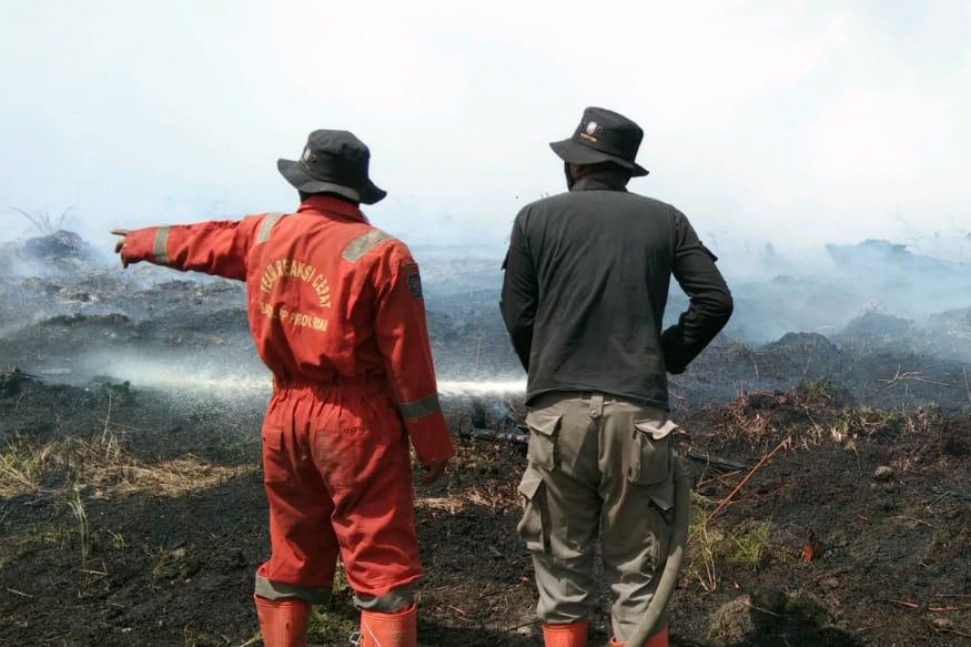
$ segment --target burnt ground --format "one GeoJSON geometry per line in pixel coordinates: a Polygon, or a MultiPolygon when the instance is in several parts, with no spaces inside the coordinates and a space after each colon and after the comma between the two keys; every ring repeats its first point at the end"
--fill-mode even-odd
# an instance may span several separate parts
{"type": "MultiPolygon", "coordinates": [[[[37,277],[0,276],[0,645],[194,645],[242,647],[260,645],[251,597],[253,573],[269,551],[258,432],[267,393],[247,331],[241,288],[232,282],[187,280],[145,265],[125,273],[92,267],[74,256],[63,260],[64,269],[37,277]]],[[[756,347],[720,337],[685,374],[671,380],[675,415],[685,431],[679,441],[695,486],[693,523],[687,560],[672,610],[673,644],[689,647],[800,646],[971,645],[971,389],[968,385],[971,309],[943,313],[924,325],[870,312],[832,335],[795,333],[756,347]]],[[[456,465],[440,485],[417,489],[419,530],[426,571],[419,633],[422,646],[539,646],[530,559],[513,532],[520,513],[516,487],[525,462],[524,446],[516,441],[522,403],[497,397],[446,399],[447,414],[460,451],[456,465]]],[[[427,282],[430,327],[437,366],[445,379],[475,380],[521,377],[498,318],[494,289],[438,291],[455,277],[451,270],[441,283],[427,282]]],[[[313,616],[311,645],[346,645],[357,620],[340,580],[334,603],[313,616]]],[[[593,644],[607,643],[606,614],[594,618],[593,644]]]]}
{"type": "MultiPolygon", "coordinates": [[[[929,408],[886,410],[855,406],[830,385],[811,383],[791,392],[755,392],[721,405],[702,408],[683,416],[682,452],[715,460],[686,460],[695,481],[695,513],[688,558],[673,608],[673,643],[679,645],[971,645],[971,419],[929,408]],[[716,509],[759,461],[788,438],[788,443],[761,466],[725,507],[716,509]],[[745,463],[744,468],[718,467],[722,458],[745,463]]],[[[51,386],[8,374],[0,391],[0,645],[257,645],[257,623],[250,601],[253,572],[268,552],[267,515],[258,461],[260,404],[179,399],[117,385],[51,386]]],[[[494,429],[503,425],[490,408],[452,400],[448,413],[460,445],[459,460],[443,484],[418,489],[418,525],[426,568],[419,639],[422,645],[537,645],[530,560],[513,533],[519,510],[515,489],[525,459],[520,443],[467,437],[474,421],[494,429]]],[[[311,644],[344,646],[356,620],[345,589],[339,587],[334,606],[315,615],[311,644]]],[[[600,613],[592,643],[606,642],[605,615],[600,613]]]]}

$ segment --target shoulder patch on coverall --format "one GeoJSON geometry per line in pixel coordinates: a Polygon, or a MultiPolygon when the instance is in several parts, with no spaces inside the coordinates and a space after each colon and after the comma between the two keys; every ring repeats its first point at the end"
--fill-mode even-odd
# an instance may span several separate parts
{"type": "Polygon", "coordinates": [[[417,265],[411,265],[406,267],[408,287],[410,292],[414,299],[419,300],[423,298],[423,290],[419,271],[417,265]]]}

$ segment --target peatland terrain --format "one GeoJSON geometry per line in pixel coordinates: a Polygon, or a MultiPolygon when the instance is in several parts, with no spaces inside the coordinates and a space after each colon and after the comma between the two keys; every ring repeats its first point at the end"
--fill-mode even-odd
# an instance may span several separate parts
{"type": "MultiPolygon", "coordinates": [[[[241,288],[229,282],[191,279],[144,267],[122,274],[85,257],[83,242],[64,236],[4,250],[4,257],[34,261],[37,272],[0,279],[0,645],[199,646],[241,647],[261,644],[251,599],[254,570],[268,554],[267,507],[262,487],[259,427],[270,386],[248,340],[241,288]]],[[[672,609],[672,644],[697,647],[971,645],[971,388],[968,384],[969,310],[952,309],[920,322],[868,310],[826,334],[796,331],[764,344],[726,334],[672,385],[679,451],[694,483],[692,523],[686,561],[672,609]]],[[[445,407],[460,454],[442,483],[416,489],[419,533],[427,576],[422,586],[420,645],[539,646],[530,557],[514,534],[521,504],[516,489],[524,464],[523,403],[515,382],[522,377],[506,345],[490,286],[454,290],[455,272],[436,282],[433,270],[426,286],[436,358],[446,389],[445,407]]],[[[346,584],[339,576],[332,604],[314,612],[310,643],[346,646],[357,622],[346,584]]],[[[606,644],[609,633],[605,601],[593,619],[593,644],[606,644]]]]}

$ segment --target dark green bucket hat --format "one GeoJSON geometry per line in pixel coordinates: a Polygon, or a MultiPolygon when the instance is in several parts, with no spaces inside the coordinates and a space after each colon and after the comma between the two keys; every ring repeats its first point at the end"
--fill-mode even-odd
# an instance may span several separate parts
{"type": "Polygon", "coordinates": [[[370,155],[368,147],[350,132],[338,130],[316,130],[309,135],[307,143],[299,161],[279,159],[277,165],[280,172],[289,183],[303,193],[334,193],[364,204],[374,204],[388,195],[370,180],[368,172],[370,155]]]}
{"type": "Polygon", "coordinates": [[[634,161],[643,137],[643,131],[636,123],[620,114],[606,109],[595,107],[588,107],[584,112],[583,117],[573,136],[569,139],[551,143],[551,147],[556,154],[567,163],[580,164],[594,164],[606,162],[613,162],[631,171],[633,177],[646,176],[649,172],[634,161]]]}

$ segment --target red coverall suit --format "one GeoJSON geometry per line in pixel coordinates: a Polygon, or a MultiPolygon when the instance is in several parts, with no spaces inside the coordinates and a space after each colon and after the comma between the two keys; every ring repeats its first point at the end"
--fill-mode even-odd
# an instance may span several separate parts
{"type": "MultiPolygon", "coordinates": [[[[238,221],[148,228],[128,233],[121,253],[126,262],[147,261],[181,270],[194,270],[247,282],[249,322],[258,353],[274,374],[274,389],[262,431],[266,491],[269,500],[272,556],[257,572],[257,600],[301,599],[313,603],[325,600],[332,587],[339,552],[351,587],[363,609],[396,610],[380,604],[381,598],[405,590],[422,575],[415,532],[408,437],[423,464],[448,459],[454,452],[437,393],[418,268],[406,245],[372,226],[355,204],[318,194],[307,199],[295,214],[261,214],[238,221]]],[[[370,644],[362,624],[363,644],[370,644]]]]}

